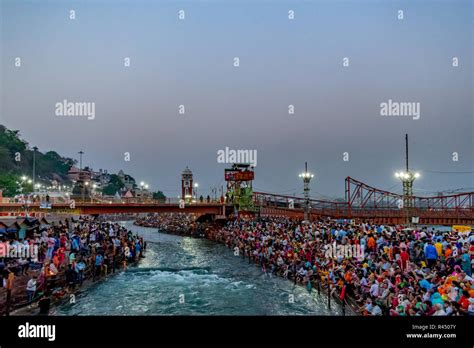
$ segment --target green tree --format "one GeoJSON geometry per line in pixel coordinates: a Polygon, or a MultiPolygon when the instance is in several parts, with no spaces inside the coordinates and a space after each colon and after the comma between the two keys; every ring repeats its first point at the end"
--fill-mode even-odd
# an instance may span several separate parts
{"type": "Polygon", "coordinates": [[[10,154],[13,155],[18,152],[21,153],[27,149],[28,143],[27,143],[19,138],[19,130],[9,130],[4,126],[0,124],[0,146],[6,147],[10,150],[10,154]]]}
{"type": "Polygon", "coordinates": [[[20,187],[17,182],[18,182],[18,178],[14,175],[10,174],[0,174],[0,190],[2,190],[2,192],[3,196],[8,197],[12,197],[19,193],[19,189],[20,187]]]}
{"type": "Polygon", "coordinates": [[[1,145],[0,146],[0,171],[3,172],[8,172],[12,170],[12,159],[10,155],[9,149],[1,145]]]}
{"type": "Polygon", "coordinates": [[[102,189],[103,194],[108,195],[115,195],[115,193],[119,191],[124,187],[125,187],[124,183],[122,182],[119,176],[115,174],[111,174],[110,177],[109,183],[102,189]]]}
{"type": "Polygon", "coordinates": [[[153,199],[160,200],[165,200],[166,198],[166,197],[162,191],[156,191],[158,192],[153,192],[153,199]]]}

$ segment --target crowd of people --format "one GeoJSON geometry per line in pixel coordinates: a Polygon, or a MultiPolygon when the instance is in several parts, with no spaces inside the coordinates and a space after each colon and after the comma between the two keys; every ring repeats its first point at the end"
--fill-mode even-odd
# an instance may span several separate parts
{"type": "Polygon", "coordinates": [[[142,238],[116,223],[96,220],[88,217],[82,217],[78,221],[65,223],[61,222],[23,239],[3,235],[0,240],[3,251],[0,255],[0,288],[0,301],[6,299],[6,302],[0,302],[0,308],[5,309],[7,313],[12,308],[31,303],[36,300],[40,299],[40,305],[62,297],[67,293],[71,293],[87,279],[97,280],[120,268],[126,268],[128,263],[135,262],[142,256],[147,244],[142,238]],[[8,292],[5,297],[2,291],[8,292]]]}
{"type": "Polygon", "coordinates": [[[135,224],[136,225],[144,227],[151,227],[158,228],[169,233],[179,235],[188,235],[197,236],[199,224],[195,221],[195,217],[193,214],[181,213],[163,213],[159,214],[150,214],[140,217],[136,219],[135,224]]]}
{"type": "MultiPolygon", "coordinates": [[[[283,217],[269,217],[234,219],[222,224],[197,222],[195,215],[180,213],[152,214],[137,219],[135,225],[157,228],[164,232],[181,235],[199,236],[224,244],[239,254],[258,264],[262,271],[284,277],[307,287],[309,291],[315,287],[322,288],[363,315],[419,316],[474,315],[474,279],[472,275],[474,260],[474,233],[442,232],[432,228],[408,228],[342,220],[322,219],[310,223],[283,217]]],[[[72,292],[87,279],[94,281],[141,258],[146,245],[142,238],[116,223],[88,218],[82,218],[75,222],[59,223],[25,239],[0,237],[0,246],[7,244],[16,251],[16,255],[0,255],[0,302],[1,309],[39,300],[40,311],[48,313],[49,301],[72,292]],[[6,297],[1,291],[7,291],[6,297]]]]}
{"type": "Polygon", "coordinates": [[[160,216],[149,216],[146,221],[141,220],[140,224],[159,228],[170,233],[174,232],[166,227],[180,225],[179,233],[184,234],[188,226],[190,231],[203,230],[206,238],[222,243],[259,264],[263,271],[276,274],[307,286],[309,290],[316,286],[326,289],[334,296],[351,305],[353,309],[363,315],[417,316],[474,315],[474,281],[472,274],[474,255],[474,233],[442,232],[432,228],[419,228],[411,229],[400,226],[388,226],[327,219],[306,223],[281,217],[231,220],[225,226],[209,225],[204,230],[190,217],[186,219],[168,214],[160,216]]]}

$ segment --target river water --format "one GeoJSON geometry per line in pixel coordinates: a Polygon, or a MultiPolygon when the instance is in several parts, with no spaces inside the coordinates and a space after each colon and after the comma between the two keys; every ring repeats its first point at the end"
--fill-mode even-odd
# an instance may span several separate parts
{"type": "Polygon", "coordinates": [[[125,226],[148,241],[146,255],[136,267],[132,267],[95,284],[79,293],[74,304],[69,303],[56,308],[54,314],[59,315],[342,315],[342,309],[332,301],[330,311],[327,306],[327,299],[323,292],[318,297],[316,289],[310,292],[304,287],[294,285],[291,281],[263,273],[255,264],[249,264],[247,259],[234,255],[233,251],[222,245],[203,239],[175,236],[159,232],[155,229],[135,226],[130,222],[123,222],[125,226]]]}

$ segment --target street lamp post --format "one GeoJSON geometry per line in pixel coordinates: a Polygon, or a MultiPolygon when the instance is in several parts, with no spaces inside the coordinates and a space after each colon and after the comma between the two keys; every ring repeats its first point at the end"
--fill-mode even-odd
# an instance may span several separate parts
{"type": "Polygon", "coordinates": [[[409,168],[408,153],[409,155],[408,148],[408,134],[406,134],[405,139],[405,158],[406,166],[405,171],[396,172],[395,177],[399,179],[402,183],[403,191],[403,204],[402,208],[406,208],[406,215],[407,223],[409,223],[409,208],[413,208],[413,183],[416,179],[420,177],[420,173],[411,171],[409,168]]]}
{"type": "Polygon", "coordinates": [[[396,177],[401,180],[403,188],[403,193],[404,199],[403,206],[408,208],[412,206],[412,202],[411,198],[413,195],[413,183],[416,179],[420,177],[420,175],[418,172],[414,172],[410,171],[408,169],[404,172],[399,172],[395,173],[395,177],[396,177]]]}
{"type": "Polygon", "coordinates": [[[149,187],[149,185],[143,181],[140,182],[141,196],[141,200],[144,201],[145,199],[145,189],[146,191],[149,187]]]}
{"type": "Polygon", "coordinates": [[[90,191],[90,195],[91,203],[93,203],[93,196],[95,195],[95,191],[97,187],[97,185],[98,184],[94,183],[92,185],[92,190],[90,191]]]}
{"type": "Polygon", "coordinates": [[[28,202],[28,196],[24,191],[24,186],[25,182],[29,184],[33,183],[31,182],[33,181],[26,176],[25,175],[21,176],[20,181],[15,182],[19,185],[19,190],[21,195],[20,198],[22,202],[24,202],[25,217],[27,217],[29,216],[28,211],[28,205],[27,200],[28,202]]]}
{"type": "Polygon", "coordinates": [[[82,170],[82,157],[84,153],[82,150],[77,153],[80,155],[80,169],[79,176],[81,176],[82,170]]]}
{"type": "Polygon", "coordinates": [[[84,153],[82,150],[77,153],[80,155],[80,169],[78,177],[78,182],[81,182],[81,186],[82,200],[84,203],[84,198],[85,194],[84,190],[85,190],[84,184],[85,184],[83,180],[82,171],[82,158],[84,153]]]}
{"type": "Polygon", "coordinates": [[[199,185],[198,183],[194,183],[194,187],[195,199],[197,203],[198,201],[198,193],[197,195],[199,185]]]}
{"type": "Polygon", "coordinates": [[[89,186],[89,182],[87,181],[85,182],[83,182],[82,198],[82,202],[86,201],[85,200],[85,186],[89,186]]]}
{"type": "Polygon", "coordinates": [[[27,176],[23,175],[22,177],[21,175],[20,181],[17,181],[17,183],[19,186],[19,190],[22,195],[24,194],[24,186],[22,186],[26,183],[31,183],[31,178],[30,180],[27,176]]]}
{"type": "Polygon", "coordinates": [[[38,149],[38,147],[34,146],[33,149],[33,172],[32,174],[33,186],[35,186],[36,172],[36,153],[38,149]]]}
{"type": "Polygon", "coordinates": [[[401,180],[403,188],[403,195],[404,197],[403,206],[408,208],[412,206],[412,201],[411,197],[413,196],[413,183],[416,179],[420,177],[420,173],[410,171],[409,167],[408,137],[408,133],[405,136],[405,157],[406,167],[405,171],[397,172],[395,173],[395,177],[401,180]]]}
{"type": "Polygon", "coordinates": [[[149,185],[143,181],[141,181],[140,184],[141,194],[141,198],[143,202],[146,198],[147,197],[145,196],[149,194],[144,194],[148,191],[149,187],[149,185]]]}
{"type": "Polygon", "coordinates": [[[315,175],[307,171],[307,162],[305,162],[305,172],[299,174],[299,177],[302,178],[304,185],[304,196],[305,200],[304,215],[304,219],[309,222],[310,204],[310,200],[309,196],[310,188],[310,181],[314,176],[315,175]]]}

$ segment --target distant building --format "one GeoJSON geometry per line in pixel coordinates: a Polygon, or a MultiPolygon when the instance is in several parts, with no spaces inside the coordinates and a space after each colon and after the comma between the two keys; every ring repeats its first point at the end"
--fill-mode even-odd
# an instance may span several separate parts
{"type": "Polygon", "coordinates": [[[106,186],[110,181],[110,176],[106,170],[99,169],[99,171],[92,171],[91,180],[96,184],[98,188],[102,188],[106,186]]]}
{"type": "Polygon", "coordinates": [[[145,199],[149,199],[153,197],[153,193],[150,191],[146,189],[138,189],[134,191],[135,195],[136,198],[145,199]]]}
{"type": "MultiPolygon", "coordinates": [[[[110,176],[106,170],[99,169],[99,171],[94,171],[91,167],[86,167],[82,169],[82,176],[87,179],[95,181],[102,185],[106,185],[110,180],[110,176]]],[[[79,181],[81,174],[80,169],[72,165],[68,172],[68,178],[72,181],[79,181]]]]}
{"type": "Polygon", "coordinates": [[[134,197],[133,193],[129,190],[127,190],[125,194],[124,193],[123,198],[132,198],[134,197]]]}
{"type": "Polygon", "coordinates": [[[124,173],[123,170],[120,170],[117,175],[119,175],[118,176],[124,185],[127,190],[132,190],[135,188],[136,184],[135,180],[129,175],[124,173]]]}
{"type": "Polygon", "coordinates": [[[79,179],[79,175],[80,171],[79,168],[75,167],[76,166],[71,166],[71,167],[68,172],[67,177],[68,175],[69,180],[74,181],[78,181],[79,179]]]}
{"type": "Polygon", "coordinates": [[[82,171],[78,168],[72,165],[68,172],[68,176],[69,180],[74,181],[90,181],[92,177],[92,173],[90,168],[88,167],[83,168],[82,171]]]}

